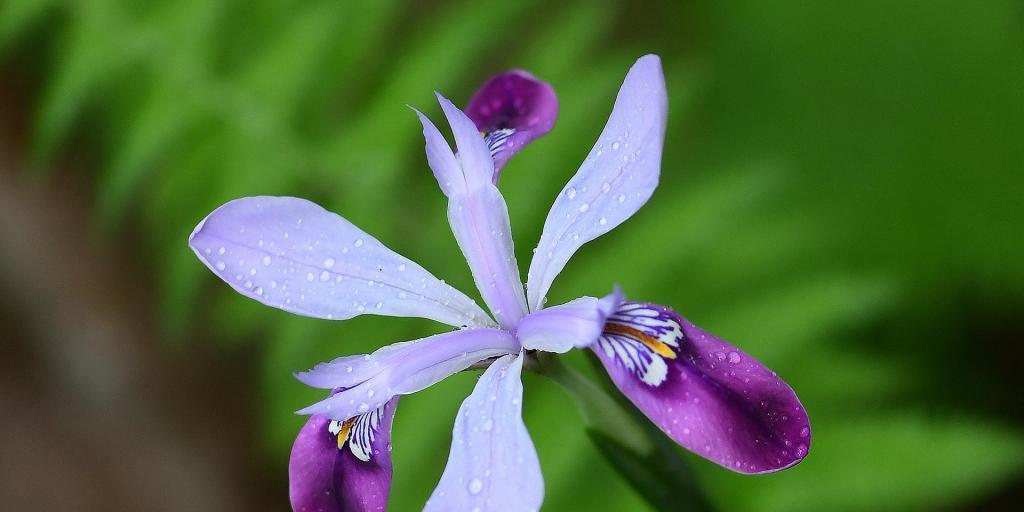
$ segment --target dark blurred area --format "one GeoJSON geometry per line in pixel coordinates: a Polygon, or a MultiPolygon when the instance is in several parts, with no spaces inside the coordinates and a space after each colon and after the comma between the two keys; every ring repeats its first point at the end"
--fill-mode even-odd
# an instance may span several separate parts
{"type": "MultiPolygon", "coordinates": [[[[279,510],[287,508],[286,454],[303,419],[291,413],[319,396],[290,375],[320,361],[422,336],[438,328],[422,321],[364,318],[339,323],[297,318],[238,297],[205,271],[184,243],[195,223],[219,204],[240,196],[264,194],[305,196],[340,214],[466,292],[474,287],[444,219],[444,205],[422,154],[421,132],[406,103],[437,115],[430,93],[437,89],[460,103],[493,72],[522,67],[551,82],[558,93],[562,112],[553,132],[517,157],[502,177],[521,263],[527,261],[552,199],[591,148],[630,62],[646,52],[662,55],[670,92],[670,117],[660,189],[636,218],[584,248],[554,285],[553,302],[622,285],[630,295],[670,305],[775,368],[796,389],[811,415],[816,444],[803,464],[779,474],[745,478],[685,454],[712,503],[724,510],[1016,510],[1024,496],[1024,285],[1024,7],[1018,1],[630,2],[311,1],[253,0],[167,2],[3,0],[0,8],[0,510],[279,510]]],[[[547,486],[545,510],[646,510],[647,506],[590,443],[569,398],[549,381],[528,377],[524,413],[541,458],[547,486]]],[[[417,510],[438,479],[448,450],[452,417],[475,376],[460,375],[406,399],[395,423],[393,510],[417,510]]]]}

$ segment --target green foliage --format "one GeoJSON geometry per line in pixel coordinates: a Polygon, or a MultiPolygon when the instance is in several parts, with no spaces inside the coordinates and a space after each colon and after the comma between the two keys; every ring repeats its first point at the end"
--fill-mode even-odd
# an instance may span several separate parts
{"type": "MultiPolygon", "coordinates": [[[[663,55],[672,105],[661,187],[647,207],[622,227],[585,247],[554,284],[551,301],[602,294],[619,282],[630,296],[670,305],[777,369],[797,390],[811,414],[815,440],[808,460],[792,470],[769,476],[743,478],[689,456],[714,504],[729,510],[901,510],[965,504],[1021,475],[1024,450],[1020,426],[968,402],[935,397],[946,379],[969,379],[971,374],[934,376],[937,360],[900,353],[906,347],[974,345],[953,333],[966,319],[929,311],[928,304],[953,302],[965,287],[977,287],[1021,310],[1024,279],[1024,237],[1020,237],[1024,120],[1024,54],[1018,4],[1008,1],[963,2],[700,2],[678,6],[614,2],[446,2],[237,0],[129,3],[116,0],[8,0],[0,4],[0,57],[34,62],[40,93],[35,107],[31,152],[41,165],[70,147],[88,147],[96,185],[95,225],[103,233],[137,232],[146,246],[134,249],[152,263],[168,337],[182,340],[205,327],[230,351],[261,349],[262,432],[268,459],[282,475],[288,449],[302,419],[289,413],[320,397],[290,375],[319,361],[429,334],[440,328],[424,321],[361,318],[342,323],[308,320],[260,307],[215,282],[184,245],[194,224],[217,205],[245,194],[300,195],[324,204],[468,293],[474,287],[444,219],[444,205],[424,161],[419,125],[404,104],[438,116],[430,92],[438,89],[460,104],[487,75],[511,67],[527,68],[555,85],[562,108],[555,130],[512,161],[502,178],[522,265],[527,262],[550,203],[598,135],[623,75],[634,58],[649,51],[663,55]]],[[[570,400],[550,382],[527,377],[526,418],[539,450],[547,483],[546,510],[640,510],[646,506],[590,444],[570,400]]],[[[474,376],[460,375],[402,401],[395,424],[395,510],[416,509],[428,495],[444,464],[452,419],[474,376]]],[[[567,359],[585,373],[591,371],[575,354],[567,359]]]]}

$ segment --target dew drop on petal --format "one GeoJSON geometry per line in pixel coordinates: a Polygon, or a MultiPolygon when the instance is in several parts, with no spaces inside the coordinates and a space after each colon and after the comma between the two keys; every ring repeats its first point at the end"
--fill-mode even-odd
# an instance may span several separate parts
{"type": "Polygon", "coordinates": [[[324,260],[323,264],[325,268],[330,269],[334,267],[335,263],[335,259],[329,257],[324,260]]]}
{"type": "Polygon", "coordinates": [[[475,495],[481,492],[483,486],[483,482],[478,478],[474,478],[469,482],[468,486],[468,490],[471,494],[475,495]]]}
{"type": "Polygon", "coordinates": [[[577,190],[573,187],[571,187],[566,191],[566,195],[570,200],[575,198],[577,194],[577,190]]]}
{"type": "Polygon", "coordinates": [[[219,261],[215,265],[217,269],[222,271],[225,270],[226,266],[224,262],[223,261],[219,261]]]}
{"type": "Polygon", "coordinates": [[[264,266],[268,266],[271,264],[271,260],[270,256],[265,255],[262,259],[262,263],[264,266]]]}
{"type": "Polygon", "coordinates": [[[320,276],[320,280],[322,281],[326,281],[330,280],[331,275],[330,274],[327,270],[325,270],[321,272],[320,276]]]}
{"type": "Polygon", "coordinates": [[[599,224],[602,225],[602,226],[607,224],[607,218],[605,217],[601,217],[599,220],[599,224]]]}
{"type": "Polygon", "coordinates": [[[354,244],[355,247],[361,247],[363,244],[364,243],[363,239],[360,238],[355,241],[354,244]]]}
{"type": "Polygon", "coordinates": [[[589,209],[589,205],[588,203],[584,203],[579,207],[579,211],[582,213],[588,211],[589,209]]]}

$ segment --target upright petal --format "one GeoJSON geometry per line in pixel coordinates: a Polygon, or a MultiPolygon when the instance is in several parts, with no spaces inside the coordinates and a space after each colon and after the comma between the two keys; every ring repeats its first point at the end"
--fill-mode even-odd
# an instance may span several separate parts
{"type": "Polygon", "coordinates": [[[436,278],[420,266],[391,250],[341,217],[309,201],[297,198],[260,196],[234,200],[216,209],[196,227],[189,240],[190,247],[211,270],[240,293],[265,304],[302,315],[328,319],[347,319],[364,313],[428,318],[454,326],[485,326],[494,324],[473,300],[436,278]]]}
{"type": "Polygon", "coordinates": [[[472,393],[460,407],[453,431],[453,442],[447,465],[439,483],[425,507],[425,512],[456,511],[538,511],[543,500],[544,487],[537,454],[521,416],[523,387],[521,383],[522,357],[509,355],[495,361],[483,374],[472,393]]]}
{"type": "Polygon", "coordinates": [[[447,100],[438,96],[451,125],[459,150],[457,159],[442,141],[437,130],[429,120],[421,116],[427,141],[428,160],[443,190],[449,198],[448,217],[457,241],[469,265],[475,281],[485,301],[500,324],[511,330],[526,313],[526,302],[517,262],[515,258],[507,207],[501,194],[491,181],[493,166],[488,150],[471,120],[447,100]],[[452,160],[458,162],[460,172],[450,168],[452,160]]]}
{"type": "Polygon", "coordinates": [[[391,447],[390,442],[392,422],[398,398],[395,398],[379,408],[344,422],[338,422],[321,415],[312,416],[301,430],[294,443],[289,463],[289,491],[292,508],[296,511],[339,512],[383,512],[386,508],[392,475],[391,447]]]}
{"type": "Polygon", "coordinates": [[[395,396],[416,392],[429,386],[480,361],[513,353],[519,353],[521,349],[518,341],[508,332],[497,329],[469,329],[440,334],[414,341],[395,344],[368,355],[345,357],[332,362],[318,365],[311,370],[295,375],[299,380],[313,387],[328,388],[342,387],[346,389],[299,411],[298,414],[322,414],[336,420],[343,421],[381,406],[395,396]]]}
{"type": "Polygon", "coordinates": [[[796,464],[807,455],[811,442],[808,416],[793,390],[772,371],[749,355],[698,328],[670,309],[654,304],[628,302],[622,304],[608,320],[599,342],[591,347],[599,357],[619,389],[664,432],[691,451],[723,466],[741,473],[763,473],[781,470],[796,464]]]}
{"type": "Polygon", "coordinates": [[[558,114],[558,102],[553,88],[547,83],[522,70],[512,70],[494,76],[482,85],[469,101],[466,111],[484,137],[494,162],[495,170],[492,181],[496,184],[502,168],[512,156],[533,140],[549,132],[553,126],[558,114]]]}
{"type": "Polygon", "coordinates": [[[585,243],[609,231],[629,218],[648,200],[658,183],[667,111],[667,98],[660,60],[656,55],[648,55],[639,59],[629,71],[619,92],[611,115],[596,144],[576,174],[557,197],[546,219],[543,231],[528,274],[528,302],[532,311],[539,309],[552,282],[573,254],[585,243]]]}
{"type": "Polygon", "coordinates": [[[602,332],[607,317],[613,313],[624,298],[617,286],[613,293],[601,299],[590,297],[583,297],[561,305],[546,308],[533,312],[522,320],[517,330],[516,335],[524,349],[563,353],[575,347],[580,348],[586,347],[597,341],[602,332]]]}

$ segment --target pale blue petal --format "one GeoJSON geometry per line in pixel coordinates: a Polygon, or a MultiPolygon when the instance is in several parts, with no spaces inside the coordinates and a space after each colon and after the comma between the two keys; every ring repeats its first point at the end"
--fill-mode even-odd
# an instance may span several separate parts
{"type": "Polygon", "coordinates": [[[394,252],[341,217],[307,200],[288,197],[259,196],[239,199],[227,203],[214,211],[196,227],[189,240],[190,247],[211,270],[240,293],[265,304],[305,316],[341,320],[364,314],[428,318],[454,326],[486,326],[494,324],[473,300],[436,278],[416,263],[394,252]]]}
{"type": "Polygon", "coordinates": [[[453,431],[453,443],[445,471],[424,510],[430,512],[466,511],[493,512],[522,512],[539,510],[543,500],[544,484],[536,451],[521,416],[523,390],[521,381],[522,357],[509,355],[496,360],[482,375],[473,392],[461,405],[453,431]]]}
{"type": "Polygon", "coordinates": [[[639,59],[629,71],[619,92],[611,115],[596,144],[576,174],[557,197],[547,217],[542,234],[528,273],[528,301],[532,312],[542,307],[545,296],[555,278],[573,254],[585,243],[609,231],[629,218],[648,200],[658,183],[667,111],[667,98],[660,60],[656,55],[648,55],[639,59]]]}

